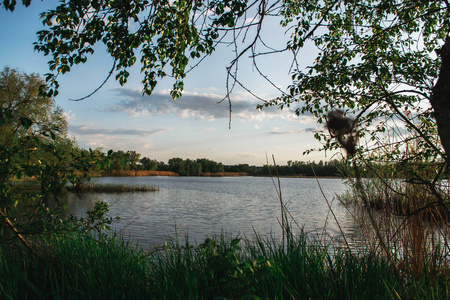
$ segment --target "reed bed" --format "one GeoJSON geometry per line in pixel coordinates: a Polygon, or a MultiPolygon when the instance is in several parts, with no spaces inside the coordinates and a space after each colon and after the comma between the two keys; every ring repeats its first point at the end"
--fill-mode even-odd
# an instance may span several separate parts
{"type": "Polygon", "coordinates": [[[102,175],[102,176],[123,177],[144,176],[179,176],[179,174],[171,171],[161,171],[141,170],[111,170],[109,171],[105,171],[102,175]]]}
{"type": "Polygon", "coordinates": [[[369,207],[363,206],[360,191],[354,189],[339,197],[341,201],[352,213],[358,226],[361,230],[358,240],[362,240],[363,246],[375,251],[384,252],[384,255],[401,276],[405,276],[418,279],[426,276],[430,279],[441,276],[450,277],[450,228],[448,208],[448,187],[444,183],[436,189],[439,193],[439,197],[445,201],[438,201],[437,196],[423,185],[413,184],[400,179],[380,179],[372,178],[363,180],[363,187],[369,202],[369,207]],[[369,214],[373,215],[376,222],[375,226],[369,223],[369,214]]]}
{"type": "MultiPolygon", "coordinates": [[[[367,178],[362,180],[364,189],[370,203],[371,207],[393,214],[400,215],[409,215],[414,213],[419,209],[425,211],[425,215],[431,219],[435,218],[439,218],[450,213],[448,209],[450,197],[450,184],[445,180],[436,182],[432,188],[419,182],[411,182],[406,179],[392,178],[367,178]],[[444,203],[439,202],[440,197],[444,203]]],[[[346,198],[353,202],[360,198],[359,193],[355,188],[354,179],[350,179],[348,184],[351,188],[346,198]]]]}
{"type": "Polygon", "coordinates": [[[182,245],[176,238],[151,253],[146,253],[120,236],[114,235],[101,239],[95,239],[92,235],[71,234],[44,238],[31,252],[3,245],[0,249],[0,298],[5,299],[291,299],[446,299],[450,296],[446,277],[438,276],[431,278],[425,273],[420,277],[398,276],[397,271],[381,256],[372,252],[355,253],[344,249],[338,250],[311,242],[304,233],[297,236],[288,235],[284,245],[273,239],[264,239],[258,236],[251,240],[223,235],[209,238],[199,245],[190,244],[187,237],[182,245]]]}
{"type": "Polygon", "coordinates": [[[248,173],[244,172],[218,172],[214,173],[208,172],[203,172],[201,175],[201,176],[206,177],[235,177],[244,176],[248,176],[248,173]]]}
{"type": "Polygon", "coordinates": [[[96,193],[94,192],[103,193],[115,193],[138,192],[154,192],[159,191],[160,188],[146,185],[140,185],[118,184],[92,184],[85,183],[67,187],[68,192],[69,191],[75,192],[79,193],[86,192],[96,193]]]}

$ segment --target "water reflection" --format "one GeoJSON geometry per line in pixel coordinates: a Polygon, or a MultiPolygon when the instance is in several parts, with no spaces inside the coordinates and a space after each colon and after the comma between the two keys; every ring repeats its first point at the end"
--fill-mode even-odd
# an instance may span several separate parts
{"type": "MultiPolygon", "coordinates": [[[[110,203],[110,216],[120,215],[120,220],[114,222],[114,229],[123,233],[147,249],[167,241],[169,237],[173,237],[177,234],[182,240],[187,233],[191,242],[201,242],[206,237],[216,233],[227,232],[233,235],[240,234],[250,239],[255,232],[264,236],[274,235],[278,239],[281,235],[281,230],[277,219],[280,215],[280,204],[276,190],[270,178],[247,177],[227,178],[183,177],[123,177],[119,178],[97,178],[94,182],[103,183],[134,184],[140,185],[144,184],[159,187],[160,192],[141,192],[114,194],[99,193],[78,195],[67,194],[67,213],[80,217],[85,215],[86,210],[93,208],[95,202],[102,200],[110,203]]],[[[296,222],[308,232],[314,232],[318,238],[333,238],[341,243],[340,232],[319,189],[315,179],[295,178],[281,178],[281,190],[283,199],[296,222]]],[[[344,192],[346,188],[340,179],[319,179],[320,184],[342,228],[349,237],[360,234],[355,229],[355,220],[342,204],[337,201],[335,195],[344,192]]]]}

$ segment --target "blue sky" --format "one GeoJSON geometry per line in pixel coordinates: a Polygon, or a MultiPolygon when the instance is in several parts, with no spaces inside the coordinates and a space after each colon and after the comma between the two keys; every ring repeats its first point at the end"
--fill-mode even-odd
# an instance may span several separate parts
{"type": "MultiPolygon", "coordinates": [[[[83,65],[74,67],[70,73],[59,77],[60,93],[55,99],[58,106],[62,107],[68,119],[70,135],[75,137],[79,145],[86,148],[101,147],[105,150],[135,150],[145,156],[164,162],[173,157],[190,158],[207,158],[227,164],[248,163],[252,165],[262,165],[266,163],[266,156],[274,155],[278,164],[286,164],[287,160],[326,160],[324,152],[318,152],[305,156],[301,155],[306,149],[321,147],[314,139],[312,130],[322,129],[311,116],[295,116],[293,110],[279,110],[271,108],[258,111],[255,106],[261,102],[242,89],[236,89],[232,95],[233,110],[231,128],[228,128],[229,116],[228,102],[217,103],[226,95],[226,67],[235,55],[230,47],[219,48],[212,56],[205,59],[200,66],[189,73],[185,81],[185,90],[182,97],[176,101],[170,99],[169,90],[173,82],[169,80],[161,81],[152,96],[142,96],[139,67],[131,69],[132,76],[123,88],[112,77],[101,90],[86,100],[76,102],[68,100],[87,96],[103,82],[112,66],[112,59],[98,46],[94,55],[83,65]]],[[[32,43],[37,40],[35,33],[43,28],[39,19],[39,13],[56,5],[57,1],[33,1],[29,9],[18,5],[13,13],[0,9],[0,67],[10,66],[23,72],[44,74],[48,72],[47,62],[49,58],[40,53],[34,52],[32,43]]],[[[291,61],[290,56],[280,54],[258,57],[258,65],[280,89],[285,90],[290,83],[289,69],[291,61]]],[[[239,65],[239,78],[252,92],[265,99],[272,99],[280,93],[260,76],[245,56],[239,65]]],[[[280,20],[270,20],[263,29],[263,36],[275,47],[281,47],[286,41],[284,30],[277,25],[280,20]]],[[[306,62],[311,58],[307,52],[304,57],[306,62]]]]}

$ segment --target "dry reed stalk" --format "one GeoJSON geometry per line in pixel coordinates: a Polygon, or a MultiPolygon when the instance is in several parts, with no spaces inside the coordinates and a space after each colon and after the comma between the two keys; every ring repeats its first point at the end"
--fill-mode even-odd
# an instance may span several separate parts
{"type": "MultiPolygon", "coordinates": [[[[377,203],[370,206],[377,208],[375,217],[381,234],[386,242],[387,251],[392,254],[396,264],[401,274],[421,278],[426,271],[428,275],[446,274],[450,273],[449,268],[450,263],[448,258],[450,253],[449,240],[450,234],[449,217],[446,211],[442,209],[432,193],[421,185],[413,184],[401,184],[398,179],[389,187],[379,183],[371,186],[368,195],[372,204],[376,198],[377,203]],[[398,193],[393,194],[389,192],[393,188],[397,189],[398,193]]],[[[368,239],[368,244],[373,244],[373,240],[378,240],[378,236],[369,235],[364,236],[368,239]]],[[[366,220],[364,216],[369,208],[365,208],[358,211],[363,221],[366,220]]],[[[361,222],[366,226],[367,222],[361,222]]]]}
{"type": "MultiPolygon", "coordinates": [[[[346,247],[349,248],[349,245],[344,233],[336,216],[333,211],[329,201],[328,200],[324,193],[317,176],[313,167],[312,166],[312,170],[314,174],[316,181],[319,187],[321,193],[326,202],[329,209],[334,219],[343,238],[346,247]]],[[[325,230],[325,227],[324,228],[325,230]]]]}
{"type": "Polygon", "coordinates": [[[103,176],[122,177],[147,176],[179,176],[177,173],[169,171],[161,171],[141,170],[111,170],[106,172],[105,172],[103,176]]]}

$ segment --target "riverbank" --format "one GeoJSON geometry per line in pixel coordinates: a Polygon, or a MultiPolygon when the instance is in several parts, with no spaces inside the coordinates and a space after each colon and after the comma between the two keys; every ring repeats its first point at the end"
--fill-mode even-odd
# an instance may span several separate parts
{"type": "Polygon", "coordinates": [[[253,177],[270,177],[289,178],[312,178],[329,179],[342,179],[345,177],[339,176],[316,176],[298,175],[279,175],[273,174],[271,175],[253,175],[253,177]]]}
{"type": "Polygon", "coordinates": [[[99,177],[132,177],[151,176],[179,176],[179,174],[174,172],[168,171],[159,171],[139,170],[109,170],[111,171],[106,171],[102,173],[99,177]]]}
{"type": "MultiPolygon", "coordinates": [[[[113,170],[102,173],[100,177],[134,177],[167,176],[180,176],[179,174],[174,172],[168,171],[157,171],[135,170],[113,170]]],[[[200,177],[231,177],[244,176],[248,176],[248,173],[242,172],[221,172],[213,173],[209,172],[205,172],[200,175],[200,177]]],[[[194,176],[197,177],[199,176],[194,176]]]]}
{"type": "MultiPolygon", "coordinates": [[[[180,176],[179,174],[174,172],[168,171],[156,171],[134,170],[112,170],[107,172],[102,173],[99,177],[131,177],[170,176],[180,176]]],[[[250,175],[246,172],[221,172],[213,173],[209,172],[205,172],[198,176],[190,176],[193,177],[238,177],[242,176],[265,177],[272,177],[276,176],[275,174],[271,175],[250,175]]],[[[281,175],[277,177],[284,178],[317,178],[314,176],[309,176],[301,174],[296,175],[281,175]]],[[[319,178],[324,178],[337,179],[344,178],[341,176],[316,176],[319,178]]]]}

